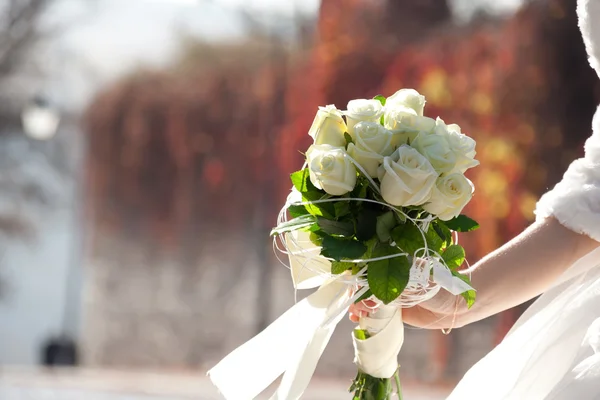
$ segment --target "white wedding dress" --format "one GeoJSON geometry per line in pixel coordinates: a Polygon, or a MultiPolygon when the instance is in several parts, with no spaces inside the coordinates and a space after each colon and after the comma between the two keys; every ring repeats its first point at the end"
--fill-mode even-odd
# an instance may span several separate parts
{"type": "MultiPolygon", "coordinates": [[[[539,298],[517,322],[502,343],[472,368],[449,396],[448,400],[600,400],[600,247],[579,260],[571,266],[553,287],[539,298]]],[[[593,133],[585,144],[585,157],[572,163],[561,182],[552,190],[543,196],[537,206],[536,214],[538,219],[553,216],[564,226],[576,232],[585,234],[600,242],[600,107],[592,121],[593,133]]],[[[592,67],[600,72],[600,0],[578,0],[578,9],[580,26],[592,67]]]]}

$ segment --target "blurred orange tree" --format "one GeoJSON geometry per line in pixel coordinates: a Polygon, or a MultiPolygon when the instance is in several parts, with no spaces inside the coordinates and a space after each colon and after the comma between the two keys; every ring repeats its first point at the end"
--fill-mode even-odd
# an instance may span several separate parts
{"type": "Polygon", "coordinates": [[[274,185],[287,175],[277,165],[280,132],[285,121],[286,74],[289,54],[277,40],[263,37],[250,39],[240,43],[214,45],[186,42],[182,58],[172,70],[160,72],[140,71],[105,90],[88,110],[87,123],[90,140],[89,168],[93,206],[98,222],[119,232],[150,240],[151,244],[176,244],[189,238],[193,243],[203,232],[251,229],[259,207],[277,205],[282,197],[274,195],[274,185]]]}
{"type": "Polygon", "coordinates": [[[323,0],[319,17],[316,42],[311,51],[294,47],[273,36],[257,34],[240,42],[212,44],[185,41],[181,57],[170,70],[158,72],[140,71],[105,90],[88,110],[87,124],[90,135],[90,179],[97,220],[118,230],[173,244],[196,238],[206,229],[267,229],[288,189],[287,174],[300,166],[302,158],[299,152],[310,144],[306,133],[318,105],[334,103],[342,109],[350,98],[388,95],[402,87],[413,87],[428,96],[428,114],[458,123],[477,140],[481,166],[472,175],[478,191],[468,211],[485,226],[466,246],[476,259],[519,232],[533,217],[534,202],[544,190],[556,182],[589,133],[589,122],[594,108],[596,79],[586,61],[571,1],[532,2],[510,20],[483,19],[464,27],[454,26],[446,3],[424,2],[417,6],[408,1],[376,3],[354,0],[341,5],[340,0],[323,0]]]}

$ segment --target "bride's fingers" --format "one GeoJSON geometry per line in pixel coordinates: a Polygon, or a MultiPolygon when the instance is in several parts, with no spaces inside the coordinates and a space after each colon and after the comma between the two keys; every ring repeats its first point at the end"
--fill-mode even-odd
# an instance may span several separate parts
{"type": "Polygon", "coordinates": [[[349,311],[349,318],[351,321],[356,323],[359,322],[359,318],[366,317],[371,313],[376,312],[378,306],[376,302],[369,300],[365,300],[360,302],[352,304],[349,308],[348,313],[349,311]]]}
{"type": "Polygon", "coordinates": [[[368,312],[372,312],[377,309],[377,305],[378,304],[373,301],[369,300],[365,300],[354,304],[356,310],[358,310],[368,312]]]}

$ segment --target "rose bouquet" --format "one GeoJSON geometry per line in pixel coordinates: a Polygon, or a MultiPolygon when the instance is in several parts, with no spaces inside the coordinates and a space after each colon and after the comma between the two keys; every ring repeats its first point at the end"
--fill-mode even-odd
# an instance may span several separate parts
{"type": "Polygon", "coordinates": [[[273,399],[296,399],[301,396],[336,325],[352,303],[368,299],[375,301],[379,306],[366,317],[362,317],[352,336],[358,373],[350,388],[356,399],[391,399],[395,380],[397,395],[401,396],[397,357],[403,343],[402,307],[410,307],[430,298],[442,288],[465,299],[470,308],[476,296],[468,277],[458,272],[465,259],[464,249],[458,244],[456,232],[465,232],[478,228],[478,223],[460,213],[473,196],[474,186],[463,174],[466,170],[477,165],[474,140],[463,134],[457,125],[424,116],[425,98],[413,89],[402,89],[389,98],[351,100],[344,112],[334,106],[320,107],[308,134],[315,140],[306,152],[306,166],[291,175],[293,188],[272,232],[279,240],[289,258],[292,277],[296,289],[320,288],[298,303],[256,337],[233,352],[208,373],[227,399],[252,399],[283,372],[283,379],[273,399]],[[238,376],[243,371],[246,377],[238,386],[229,384],[230,376],[238,376]]]}

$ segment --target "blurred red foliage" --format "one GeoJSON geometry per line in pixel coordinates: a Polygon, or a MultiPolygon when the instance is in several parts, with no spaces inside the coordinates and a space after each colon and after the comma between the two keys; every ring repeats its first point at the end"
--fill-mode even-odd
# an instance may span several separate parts
{"type": "Polygon", "coordinates": [[[269,227],[288,188],[287,174],[302,166],[301,152],[309,145],[308,129],[318,105],[334,103],[342,109],[351,98],[389,95],[401,87],[414,87],[428,97],[427,114],[461,125],[464,131],[476,139],[481,166],[470,173],[478,191],[468,210],[485,228],[465,239],[472,260],[480,257],[519,232],[533,217],[532,211],[539,194],[558,179],[589,132],[596,80],[587,64],[576,24],[574,9],[567,0],[530,4],[509,21],[488,19],[461,27],[453,25],[446,5],[440,12],[437,2],[424,2],[420,5],[353,1],[323,0],[317,26],[317,39],[311,52],[288,48],[280,40],[261,35],[241,43],[218,45],[186,43],[184,57],[170,70],[162,72],[140,72],[104,90],[88,110],[87,123],[90,140],[90,177],[92,197],[100,226],[111,226],[125,232],[132,231],[173,244],[181,237],[218,226],[233,229],[257,227],[252,221],[258,214],[260,230],[269,227]]]}

